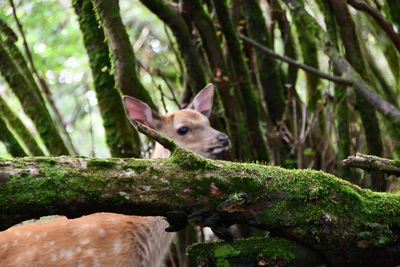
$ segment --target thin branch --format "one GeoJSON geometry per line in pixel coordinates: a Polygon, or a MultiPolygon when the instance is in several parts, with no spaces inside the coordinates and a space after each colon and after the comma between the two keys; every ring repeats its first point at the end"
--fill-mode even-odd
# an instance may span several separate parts
{"type": "Polygon", "coordinates": [[[342,161],[345,166],[350,167],[359,168],[370,171],[377,171],[381,172],[395,175],[400,176],[400,162],[395,160],[388,159],[370,155],[366,155],[358,153],[354,156],[350,156],[342,161]]]}
{"type": "Polygon", "coordinates": [[[176,145],[173,140],[162,134],[154,130],[139,122],[135,122],[131,121],[132,125],[140,132],[155,141],[159,143],[166,148],[172,152],[173,152],[177,149],[183,149],[176,145]]]}
{"type": "Polygon", "coordinates": [[[303,70],[320,77],[342,85],[348,86],[352,86],[353,82],[350,80],[341,77],[335,76],[330,75],[319,70],[309,66],[301,63],[286,56],[280,55],[276,53],[272,50],[260,44],[252,39],[245,36],[239,33],[238,32],[239,37],[246,42],[266,53],[272,57],[283,61],[289,64],[297,67],[303,69],[303,70]]]}
{"type": "Polygon", "coordinates": [[[257,48],[267,53],[273,57],[294,65],[304,70],[336,83],[347,86],[351,86],[366,98],[370,104],[377,108],[381,113],[387,117],[398,120],[400,119],[400,110],[395,107],[376,93],[358,74],[353,68],[348,61],[341,57],[335,48],[329,46],[329,42],[325,45],[327,46],[326,51],[337,69],[349,78],[343,78],[336,76],[329,75],[309,66],[298,62],[288,57],[280,55],[249,38],[239,33],[239,37],[243,40],[253,45],[257,48]]]}
{"type": "Polygon", "coordinates": [[[380,14],[380,12],[372,7],[366,3],[362,1],[356,0],[348,0],[348,4],[349,4],[353,7],[358,10],[363,11],[370,15],[376,22],[386,33],[397,49],[400,53],[400,37],[395,31],[392,25],[386,21],[384,17],[380,14]]]}

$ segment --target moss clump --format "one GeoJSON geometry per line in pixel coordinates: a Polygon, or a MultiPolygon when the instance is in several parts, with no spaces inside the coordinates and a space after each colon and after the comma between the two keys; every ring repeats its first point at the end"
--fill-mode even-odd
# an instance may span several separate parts
{"type": "Polygon", "coordinates": [[[215,169],[216,167],[211,161],[199,155],[195,154],[192,152],[182,148],[181,148],[174,152],[170,158],[170,162],[171,162],[178,165],[183,168],[187,169],[204,170],[208,170],[215,169]]]}
{"type": "Polygon", "coordinates": [[[159,174],[160,172],[160,171],[156,169],[156,168],[149,164],[143,163],[128,163],[130,164],[126,164],[121,167],[125,170],[132,170],[136,172],[141,173],[146,171],[150,171],[154,174],[159,174]]]}
{"type": "Polygon", "coordinates": [[[57,161],[51,158],[39,157],[40,158],[35,158],[35,160],[38,164],[39,162],[39,166],[43,163],[52,166],[56,165],[57,161]]]}
{"type": "Polygon", "coordinates": [[[391,163],[394,167],[399,167],[400,169],[400,160],[392,160],[391,163]]]}
{"type": "Polygon", "coordinates": [[[254,262],[256,263],[262,260],[266,262],[275,261],[281,262],[286,265],[295,259],[295,255],[294,255],[296,246],[295,244],[287,240],[279,238],[266,238],[252,237],[254,238],[243,239],[239,239],[229,243],[224,242],[204,243],[191,245],[188,249],[188,253],[194,256],[197,264],[200,264],[206,262],[212,265],[213,264],[218,267],[223,267],[234,266],[230,264],[232,259],[236,262],[238,258],[248,262],[254,262]]]}
{"type": "Polygon", "coordinates": [[[98,168],[104,168],[106,169],[111,168],[117,165],[117,163],[112,161],[107,160],[109,161],[94,159],[87,161],[87,167],[98,168]]]}
{"type": "MultiPolygon", "coordinates": [[[[12,165],[16,168],[21,169],[25,169],[27,168],[27,164],[26,164],[22,162],[16,162],[12,165]]],[[[2,160],[1,157],[0,160],[2,160]]]]}

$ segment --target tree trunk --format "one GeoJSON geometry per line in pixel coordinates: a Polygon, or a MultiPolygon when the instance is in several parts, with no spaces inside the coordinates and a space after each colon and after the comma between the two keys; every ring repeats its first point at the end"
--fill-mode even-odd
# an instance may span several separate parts
{"type": "Polygon", "coordinates": [[[32,156],[45,156],[42,150],[39,146],[33,135],[26,127],[16,114],[13,112],[4,99],[0,95],[0,117],[8,122],[9,126],[11,126],[16,133],[21,139],[21,140],[28,149],[32,156]]]}
{"type": "MultiPolygon", "coordinates": [[[[62,139],[60,134],[49,113],[37,87],[33,87],[32,83],[26,77],[24,72],[22,72],[18,66],[19,59],[13,59],[15,54],[9,54],[6,47],[6,43],[1,40],[0,43],[0,58],[2,59],[0,62],[0,72],[19,99],[25,112],[33,121],[43,141],[52,155],[68,155],[69,152],[62,139]]],[[[16,46],[9,49],[14,49],[14,52],[17,52],[16,46]]],[[[21,57],[23,56],[18,51],[21,57]]]]}
{"type": "Polygon", "coordinates": [[[147,103],[153,110],[158,110],[151,97],[142,84],[139,79],[136,72],[136,59],[125,28],[120,15],[119,3],[115,0],[108,1],[104,0],[91,0],[100,19],[104,32],[105,32],[113,59],[114,76],[118,86],[122,93],[139,99],[147,103]]]}
{"type": "Polygon", "coordinates": [[[121,97],[118,91],[115,87],[114,77],[111,73],[111,64],[109,56],[109,49],[105,41],[104,31],[102,29],[96,19],[95,12],[92,4],[90,0],[75,0],[73,3],[80,25],[86,50],[89,58],[96,93],[106,135],[106,141],[111,153],[112,157],[140,157],[140,141],[137,132],[133,130],[126,118],[125,113],[121,104],[121,97]]]}

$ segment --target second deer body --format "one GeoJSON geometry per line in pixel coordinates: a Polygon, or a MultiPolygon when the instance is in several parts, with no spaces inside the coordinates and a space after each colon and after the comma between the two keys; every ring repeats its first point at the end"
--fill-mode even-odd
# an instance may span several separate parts
{"type": "MultiPolygon", "coordinates": [[[[9,267],[36,266],[73,266],[86,267],[90,266],[141,267],[153,267],[162,266],[164,259],[174,235],[165,231],[168,223],[161,217],[150,217],[132,216],[110,213],[97,213],[75,219],[61,218],[13,227],[0,233],[0,266],[9,267]]],[[[209,85],[198,94],[188,108],[163,115],[151,110],[148,105],[136,99],[129,97],[124,97],[124,105],[128,118],[133,122],[138,121],[169,136],[179,145],[207,157],[212,157],[226,150],[229,144],[229,140],[227,136],[211,127],[208,120],[211,110],[214,91],[213,86],[209,85]]],[[[168,157],[170,152],[157,143],[152,158],[168,157]]]]}

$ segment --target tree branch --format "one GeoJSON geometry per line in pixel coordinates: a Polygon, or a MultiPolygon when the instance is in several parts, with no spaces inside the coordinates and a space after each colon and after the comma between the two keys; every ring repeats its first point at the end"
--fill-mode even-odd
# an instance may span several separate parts
{"type": "Polygon", "coordinates": [[[395,31],[392,25],[386,21],[384,17],[381,15],[379,11],[373,8],[365,2],[357,0],[348,0],[348,4],[349,4],[356,9],[363,11],[370,15],[376,22],[386,33],[397,49],[400,53],[400,38],[398,34],[395,31]]]}
{"type": "Polygon", "coordinates": [[[329,40],[326,44],[326,50],[327,54],[338,69],[346,78],[343,78],[329,75],[309,66],[298,62],[288,57],[280,55],[269,49],[259,44],[253,40],[239,33],[240,38],[267,53],[271,56],[293,65],[298,67],[304,70],[319,76],[320,77],[342,85],[351,86],[368,100],[368,102],[378,109],[383,115],[392,119],[400,120],[400,111],[395,107],[376,93],[359,75],[350,64],[347,60],[340,56],[337,50],[331,46],[329,40]]]}
{"type": "Polygon", "coordinates": [[[376,93],[360,76],[354,69],[352,65],[345,59],[340,56],[338,51],[330,45],[329,41],[326,45],[326,52],[332,61],[334,65],[345,77],[353,82],[353,88],[361,94],[370,104],[378,109],[380,113],[387,117],[392,119],[399,120],[400,118],[400,110],[395,107],[376,93]]]}
{"type": "Polygon", "coordinates": [[[2,34],[0,34],[0,59],[0,72],[13,91],[20,101],[25,113],[30,117],[35,125],[37,130],[46,146],[49,152],[53,155],[67,155],[69,152],[60,134],[45,105],[44,100],[40,93],[39,89],[34,81],[33,77],[28,68],[24,58],[12,40],[8,39],[4,40],[2,34]]]}
{"type": "Polygon", "coordinates": [[[352,81],[349,80],[338,76],[333,76],[323,72],[317,69],[307,65],[299,62],[286,56],[277,54],[272,50],[247,37],[242,34],[239,34],[239,37],[246,42],[250,44],[260,50],[266,53],[272,57],[276,58],[285,62],[291,65],[295,66],[304,70],[321,78],[329,80],[338,84],[344,85],[347,86],[351,86],[353,85],[352,81]]]}
{"type": "Polygon", "coordinates": [[[354,156],[350,156],[342,161],[343,165],[350,167],[359,168],[370,171],[377,171],[381,172],[395,175],[400,176],[400,161],[383,158],[371,155],[366,155],[358,153],[354,156]]]}
{"type": "MultiPolygon", "coordinates": [[[[63,118],[53,99],[53,97],[49,87],[46,82],[39,74],[34,64],[33,58],[31,53],[21,24],[18,17],[15,5],[13,0],[8,0],[12,8],[14,20],[15,20],[18,30],[22,38],[24,50],[25,50],[25,54],[28,60],[31,70],[33,74],[37,79],[42,92],[43,92],[44,96],[47,96],[46,100],[47,100],[53,112],[57,119],[55,123],[59,124],[60,130],[61,128],[62,134],[66,137],[67,144],[72,151],[74,156],[79,154],[76,149],[69,134],[66,130],[66,126],[63,118]]],[[[38,90],[37,94],[40,94],[40,90],[38,90]]],[[[32,81],[36,84],[35,80],[32,81]]]]}
{"type": "Polygon", "coordinates": [[[8,105],[5,99],[0,95],[0,115],[3,119],[7,120],[8,124],[14,129],[16,133],[21,139],[33,156],[44,156],[45,154],[39,146],[33,135],[27,128],[20,119],[8,105]]]}

